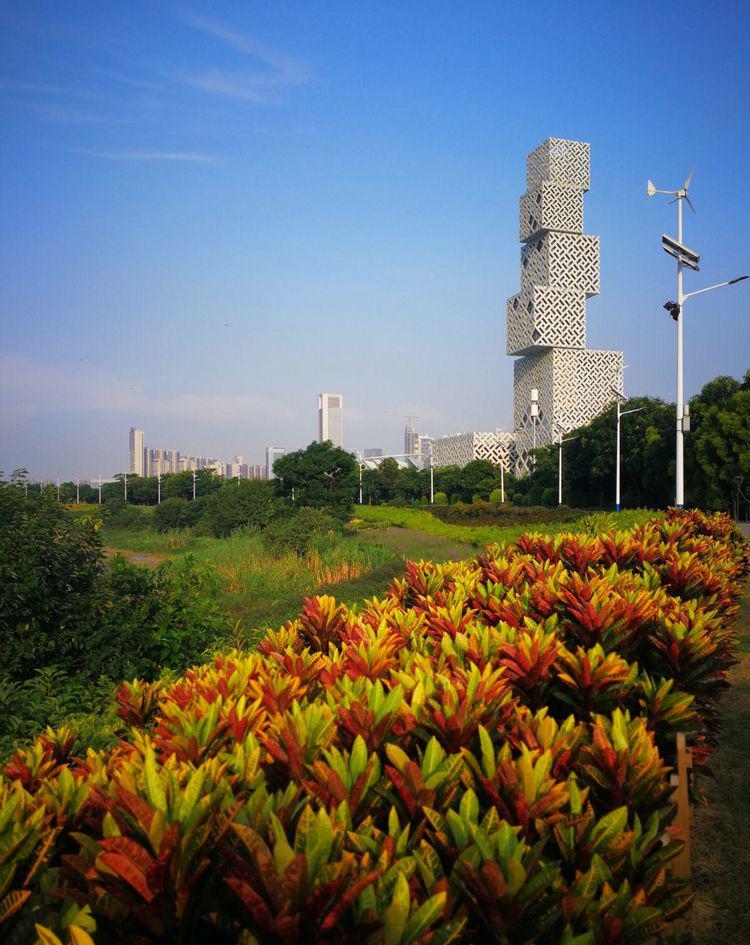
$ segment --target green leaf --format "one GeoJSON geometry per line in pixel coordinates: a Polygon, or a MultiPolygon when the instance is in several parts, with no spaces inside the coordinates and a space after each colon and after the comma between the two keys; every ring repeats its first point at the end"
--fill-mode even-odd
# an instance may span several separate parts
{"type": "Polygon", "coordinates": [[[163,783],[160,777],[153,748],[149,745],[147,748],[144,769],[146,794],[150,803],[153,808],[166,814],[167,808],[166,795],[163,783]]]}
{"type": "Polygon", "coordinates": [[[412,914],[407,923],[402,936],[401,945],[409,945],[438,920],[445,907],[447,896],[446,892],[440,892],[430,898],[412,914]]]}
{"type": "Polygon", "coordinates": [[[445,756],[444,752],[434,735],[430,740],[426,748],[422,761],[421,769],[425,782],[438,769],[442,761],[445,756]]]}
{"type": "Polygon", "coordinates": [[[410,893],[408,881],[403,874],[399,873],[396,882],[391,902],[385,913],[384,945],[401,945],[403,935],[409,915],[410,903],[410,893]]]}

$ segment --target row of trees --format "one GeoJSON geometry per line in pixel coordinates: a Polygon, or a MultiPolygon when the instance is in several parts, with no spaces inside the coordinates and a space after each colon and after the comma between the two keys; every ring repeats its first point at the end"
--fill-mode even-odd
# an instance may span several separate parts
{"type": "MultiPolygon", "coordinates": [[[[750,370],[741,381],[723,375],[711,381],[690,402],[691,430],[685,441],[686,505],[708,509],[734,510],[738,486],[747,493],[750,482],[750,370]]],[[[622,506],[666,507],[674,503],[675,457],[675,406],[657,399],[642,397],[630,399],[627,409],[640,408],[638,412],[623,418],[621,428],[622,506]]],[[[614,503],[616,407],[612,406],[587,425],[569,434],[578,437],[563,446],[564,484],[564,502],[572,506],[606,508],[614,503]]],[[[558,447],[552,446],[537,450],[537,464],[534,473],[513,485],[513,500],[523,504],[553,504],[557,501],[558,465],[558,447]]]]}

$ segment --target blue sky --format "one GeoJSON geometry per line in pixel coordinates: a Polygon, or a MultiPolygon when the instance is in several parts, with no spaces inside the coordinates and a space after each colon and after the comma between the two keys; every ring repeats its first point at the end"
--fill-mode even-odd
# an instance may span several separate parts
{"type": "MultiPolygon", "coordinates": [[[[674,295],[674,267],[659,247],[660,234],[674,230],[674,207],[645,197],[645,181],[675,188],[696,164],[692,195],[699,214],[686,217],[685,241],[702,253],[703,271],[686,277],[687,290],[750,271],[748,174],[750,55],[750,11],[742,3],[369,3],[333,2],[267,3],[5,2],[0,10],[0,469],[27,466],[33,476],[92,476],[125,468],[129,425],[144,426],[148,445],[259,462],[267,443],[299,448],[315,435],[315,396],[321,389],[344,393],[346,446],[401,450],[403,414],[416,413],[420,430],[434,434],[511,425],[513,360],[505,355],[504,301],[519,287],[518,199],[524,189],[524,156],[548,135],[592,142],[592,189],[586,199],[585,231],[602,236],[602,291],[588,304],[589,346],[624,348],[627,392],[674,398],[674,324],[660,306],[674,295]]],[[[686,390],[690,395],[717,373],[741,375],[750,367],[750,291],[747,283],[691,302],[686,321],[686,390]]]]}

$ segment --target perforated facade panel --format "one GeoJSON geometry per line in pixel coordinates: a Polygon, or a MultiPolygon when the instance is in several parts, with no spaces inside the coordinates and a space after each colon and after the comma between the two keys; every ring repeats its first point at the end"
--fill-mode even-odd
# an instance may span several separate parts
{"type": "Polygon", "coordinates": [[[531,449],[551,443],[560,431],[564,433],[590,421],[613,400],[612,388],[622,391],[623,360],[621,352],[586,349],[586,298],[599,292],[599,238],[583,233],[583,195],[590,183],[590,156],[588,143],[549,138],[527,157],[527,192],[520,199],[521,292],[506,302],[507,352],[512,355],[524,355],[514,365],[514,401],[515,473],[524,476],[531,467],[531,449]],[[531,389],[538,390],[539,414],[535,421],[530,415],[531,389]]]}

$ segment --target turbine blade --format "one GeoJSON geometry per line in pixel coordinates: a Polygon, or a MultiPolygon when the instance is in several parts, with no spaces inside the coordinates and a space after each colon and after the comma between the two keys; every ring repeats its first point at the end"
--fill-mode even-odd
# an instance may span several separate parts
{"type": "Polygon", "coordinates": [[[687,191],[689,188],[695,171],[695,167],[693,167],[683,185],[683,189],[687,191]]]}
{"type": "Polygon", "coordinates": [[[671,205],[675,203],[680,199],[679,197],[675,197],[674,199],[669,201],[670,206],[671,205]]]}
{"type": "Polygon", "coordinates": [[[685,200],[686,200],[692,212],[695,214],[696,212],[695,208],[692,202],[687,194],[685,196],[685,200]]]}

